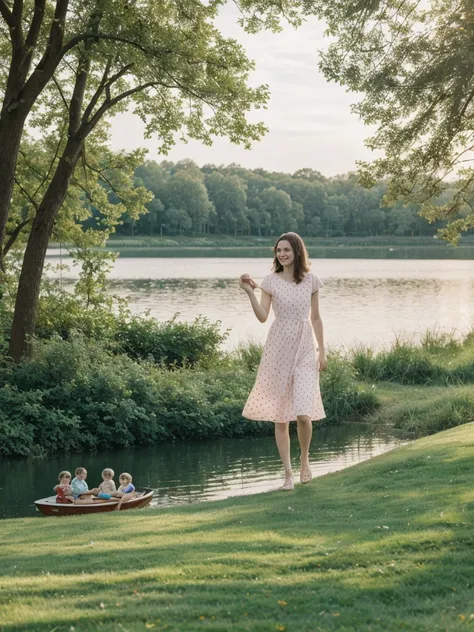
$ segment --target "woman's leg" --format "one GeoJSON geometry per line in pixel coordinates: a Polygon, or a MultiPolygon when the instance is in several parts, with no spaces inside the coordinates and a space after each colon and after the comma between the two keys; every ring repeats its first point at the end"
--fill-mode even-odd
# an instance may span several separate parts
{"type": "Polygon", "coordinates": [[[290,451],[289,423],[275,423],[275,439],[278,450],[285,472],[285,481],[282,489],[288,490],[293,489],[294,485],[293,480],[293,475],[291,466],[290,451]]]}
{"type": "Polygon", "coordinates": [[[302,483],[309,483],[312,477],[309,460],[309,451],[312,435],[312,423],[309,416],[297,416],[297,433],[301,452],[300,459],[301,466],[300,475],[300,479],[302,483]]]}

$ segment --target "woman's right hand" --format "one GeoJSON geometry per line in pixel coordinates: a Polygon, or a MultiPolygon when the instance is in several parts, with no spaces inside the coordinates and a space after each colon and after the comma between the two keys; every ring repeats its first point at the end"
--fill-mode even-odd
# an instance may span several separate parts
{"type": "Polygon", "coordinates": [[[257,285],[253,279],[247,274],[242,274],[239,280],[239,287],[248,293],[250,289],[253,290],[257,287],[257,285]]]}

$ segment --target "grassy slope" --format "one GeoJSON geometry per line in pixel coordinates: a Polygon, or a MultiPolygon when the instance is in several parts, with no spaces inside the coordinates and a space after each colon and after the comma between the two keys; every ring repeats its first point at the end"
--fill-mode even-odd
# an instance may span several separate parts
{"type": "Polygon", "coordinates": [[[298,486],[294,493],[280,492],[179,508],[67,519],[26,519],[2,521],[0,630],[120,630],[239,631],[394,630],[423,631],[469,629],[474,625],[474,539],[472,528],[474,509],[474,424],[470,424],[421,440],[350,469],[315,480],[310,486],[298,486]]]}

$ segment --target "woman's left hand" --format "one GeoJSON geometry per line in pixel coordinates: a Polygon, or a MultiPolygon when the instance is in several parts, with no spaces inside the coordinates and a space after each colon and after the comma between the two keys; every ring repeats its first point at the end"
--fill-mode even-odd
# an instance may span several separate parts
{"type": "Polygon", "coordinates": [[[324,351],[319,351],[319,371],[323,371],[326,370],[327,366],[327,360],[326,355],[324,351]]]}

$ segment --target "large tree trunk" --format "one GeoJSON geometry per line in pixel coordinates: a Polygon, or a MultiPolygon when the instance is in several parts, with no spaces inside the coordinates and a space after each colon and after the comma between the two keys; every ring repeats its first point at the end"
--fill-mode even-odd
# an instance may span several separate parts
{"type": "Polygon", "coordinates": [[[17,161],[25,120],[25,114],[17,110],[7,114],[5,112],[0,121],[0,269],[3,269],[3,259],[2,254],[10,205],[13,189],[17,161]]]}
{"type": "Polygon", "coordinates": [[[40,286],[46,253],[56,217],[66,196],[72,174],[83,147],[83,140],[75,138],[70,139],[51,182],[34,219],[26,248],[20,276],[10,340],[10,355],[17,364],[28,353],[30,348],[30,340],[34,333],[40,286]]]}

